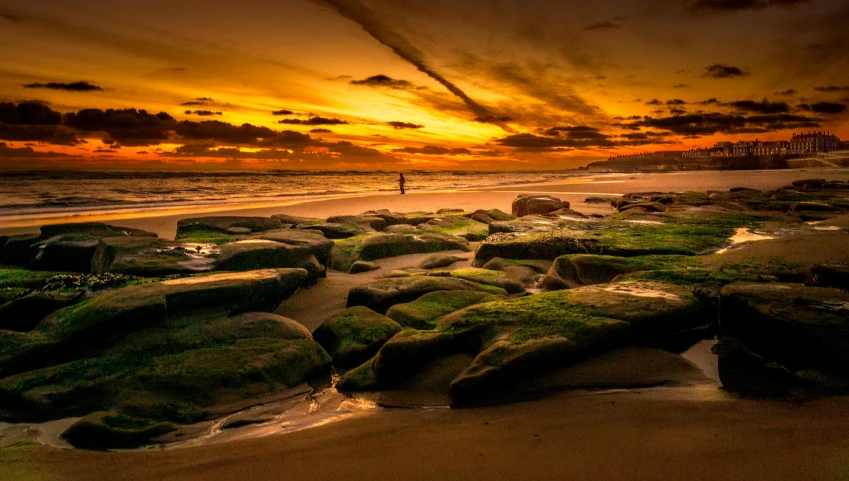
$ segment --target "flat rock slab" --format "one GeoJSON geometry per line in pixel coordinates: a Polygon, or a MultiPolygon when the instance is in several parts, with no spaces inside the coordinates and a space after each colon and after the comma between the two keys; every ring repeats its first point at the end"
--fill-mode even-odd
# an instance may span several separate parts
{"type": "Polygon", "coordinates": [[[791,369],[816,368],[841,374],[849,374],[849,293],[838,289],[781,283],[759,284],[740,283],[727,286],[722,290],[720,304],[720,327],[722,332],[740,338],[756,352],[791,369]]]}
{"type": "Polygon", "coordinates": [[[347,309],[325,321],[314,331],[313,336],[332,357],[334,365],[342,367],[353,367],[361,364],[375,355],[382,345],[402,329],[401,325],[386,316],[377,313],[365,307],[360,306],[347,309]]]}
{"type": "Polygon", "coordinates": [[[344,272],[348,270],[353,263],[359,260],[369,261],[411,254],[421,254],[455,250],[470,251],[469,242],[464,239],[449,235],[432,233],[421,233],[419,234],[369,234],[336,241],[331,253],[330,268],[344,272]]]}
{"type": "Polygon", "coordinates": [[[386,313],[389,308],[397,304],[411,302],[428,293],[438,291],[471,291],[497,295],[506,296],[507,292],[502,288],[480,284],[463,279],[448,277],[406,277],[400,278],[383,279],[350,289],[347,303],[348,307],[359,306],[366,306],[379,313],[386,313]]]}

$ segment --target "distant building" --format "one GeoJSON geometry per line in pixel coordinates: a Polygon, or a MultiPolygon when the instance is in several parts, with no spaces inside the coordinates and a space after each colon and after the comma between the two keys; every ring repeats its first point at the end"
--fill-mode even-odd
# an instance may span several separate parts
{"type": "Polygon", "coordinates": [[[841,143],[839,138],[835,135],[822,132],[810,132],[808,133],[794,134],[789,142],[789,146],[790,153],[799,154],[813,154],[838,150],[841,143]]]}

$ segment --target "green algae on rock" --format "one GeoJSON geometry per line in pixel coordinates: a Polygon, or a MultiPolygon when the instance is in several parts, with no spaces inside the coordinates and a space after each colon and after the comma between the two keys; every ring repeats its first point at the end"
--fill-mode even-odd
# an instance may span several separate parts
{"type": "Polygon", "coordinates": [[[437,320],[441,317],[466,307],[473,305],[502,299],[502,297],[480,292],[468,291],[436,291],[424,295],[412,302],[394,305],[388,310],[386,315],[404,327],[424,330],[435,329],[437,320]]]}
{"type": "Polygon", "coordinates": [[[374,356],[383,344],[402,329],[401,325],[386,316],[377,313],[365,307],[360,306],[347,309],[325,321],[312,333],[315,339],[333,358],[334,365],[342,367],[350,367],[359,365],[374,356]]]}
{"type": "Polygon", "coordinates": [[[468,241],[454,236],[431,233],[421,234],[367,234],[346,239],[336,241],[331,253],[330,268],[345,272],[356,260],[372,261],[390,257],[412,254],[432,253],[445,251],[458,250],[468,252],[470,250],[468,241]]]}
{"type": "Polygon", "coordinates": [[[379,313],[386,313],[388,309],[394,305],[413,301],[425,294],[436,291],[471,291],[497,295],[506,296],[507,292],[503,289],[498,287],[480,284],[460,278],[437,276],[409,276],[411,277],[386,278],[371,282],[354,288],[349,291],[347,307],[366,306],[379,313]]]}

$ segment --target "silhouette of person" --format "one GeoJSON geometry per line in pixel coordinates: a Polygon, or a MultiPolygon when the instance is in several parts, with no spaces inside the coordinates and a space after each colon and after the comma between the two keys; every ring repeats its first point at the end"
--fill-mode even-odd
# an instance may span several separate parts
{"type": "Polygon", "coordinates": [[[405,194],[405,179],[403,173],[401,173],[400,176],[399,180],[400,192],[402,195],[405,194]]]}

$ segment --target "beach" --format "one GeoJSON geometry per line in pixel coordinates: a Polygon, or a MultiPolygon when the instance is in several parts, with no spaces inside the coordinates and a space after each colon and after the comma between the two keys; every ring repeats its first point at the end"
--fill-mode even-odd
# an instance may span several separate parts
{"type": "MultiPolygon", "coordinates": [[[[138,480],[399,479],[672,479],[788,479],[846,479],[849,475],[849,396],[814,397],[801,402],[791,399],[757,400],[724,391],[716,384],[716,356],[709,354],[698,359],[646,347],[629,347],[595,356],[576,366],[570,366],[512,385],[514,397],[488,405],[448,409],[447,384],[472,360],[469,356],[435,365],[397,388],[373,397],[357,395],[372,406],[341,415],[333,412],[304,428],[279,421],[218,438],[186,447],[107,452],[66,449],[39,444],[34,433],[25,429],[0,437],[0,479],[43,480],[138,480]]],[[[784,171],[687,172],[664,174],[601,174],[548,183],[424,193],[361,195],[270,206],[254,206],[136,216],[103,213],[73,220],[97,221],[154,232],[163,238],[174,239],[179,219],[202,216],[269,216],[275,214],[323,218],[386,208],[393,212],[434,212],[445,207],[470,211],[496,208],[510,213],[512,201],[521,193],[549,194],[570,202],[573,209],[586,214],[611,214],[610,203],[585,203],[587,197],[617,198],[632,192],[726,191],[736,186],[769,191],[807,177],[849,182],[849,170],[820,169],[784,171]]],[[[430,254],[412,254],[374,260],[379,270],[355,275],[331,270],[314,285],[298,290],[274,311],[313,331],[326,319],[344,309],[347,293],[355,286],[381,279],[388,272],[417,268],[430,254]]],[[[808,268],[823,261],[849,258],[849,246],[843,232],[824,232],[816,237],[796,236],[753,242],[712,257],[719,264],[777,255],[808,268]]],[[[445,251],[459,258],[447,271],[471,268],[478,242],[471,243],[471,251],[445,251]]],[[[37,232],[37,225],[0,226],[0,234],[37,232]]],[[[827,225],[843,226],[845,215],[827,225]]]]}
{"type": "Polygon", "coordinates": [[[155,209],[141,213],[110,213],[105,211],[46,217],[10,220],[0,223],[0,235],[31,233],[37,232],[40,225],[70,222],[106,222],[117,226],[139,228],[157,233],[160,237],[173,239],[176,233],[176,224],[180,219],[202,216],[267,216],[278,214],[324,218],[332,216],[357,214],[371,210],[386,209],[395,212],[433,212],[442,208],[457,208],[469,211],[495,208],[509,212],[512,201],[521,193],[537,193],[555,195],[572,204],[572,208],[586,214],[609,214],[611,210],[608,205],[583,202],[588,197],[615,197],[634,192],[674,192],[724,190],[736,187],[746,187],[756,189],[775,189],[799,179],[812,178],[824,178],[830,180],[848,180],[849,174],[845,169],[793,169],[795,170],[680,172],[670,173],[581,175],[569,179],[540,184],[527,184],[446,191],[424,192],[410,191],[404,196],[391,192],[373,194],[341,195],[320,200],[292,199],[273,205],[236,204],[227,206],[215,205],[177,209],[155,209]]]}

